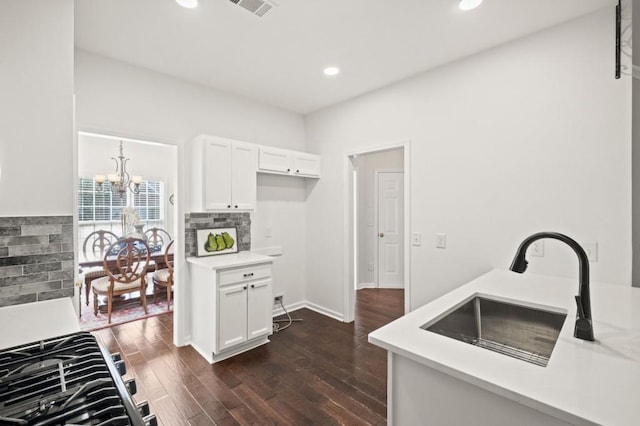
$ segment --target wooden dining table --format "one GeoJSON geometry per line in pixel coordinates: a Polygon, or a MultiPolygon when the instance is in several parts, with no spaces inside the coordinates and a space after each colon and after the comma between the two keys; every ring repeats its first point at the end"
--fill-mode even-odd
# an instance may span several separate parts
{"type": "MultiPolygon", "coordinates": [[[[152,272],[156,270],[166,268],[165,252],[164,249],[152,252],[149,257],[149,263],[147,269],[148,272],[152,272]]],[[[79,262],[79,266],[82,274],[86,268],[92,271],[97,270],[94,268],[104,268],[104,258],[90,258],[79,262]]],[[[89,295],[91,288],[91,282],[95,277],[86,276],[84,280],[85,290],[86,304],[89,305],[89,295]]],[[[114,256],[113,260],[107,259],[107,268],[114,271],[116,268],[116,259],[114,256]]],[[[169,253],[168,258],[169,261],[173,261],[173,253],[169,253]]]]}

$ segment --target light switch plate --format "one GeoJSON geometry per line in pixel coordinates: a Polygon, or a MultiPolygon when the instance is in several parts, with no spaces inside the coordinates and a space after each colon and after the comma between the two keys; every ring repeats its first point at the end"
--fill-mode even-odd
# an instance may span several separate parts
{"type": "Polygon", "coordinates": [[[421,233],[413,233],[412,236],[412,245],[415,246],[421,246],[421,233]]]}
{"type": "Polygon", "coordinates": [[[436,248],[442,248],[442,249],[446,248],[446,234],[444,233],[436,233],[435,238],[436,236],[436,248]]]}
{"type": "Polygon", "coordinates": [[[585,243],[581,245],[585,251],[587,255],[588,259],[590,263],[594,263],[598,261],[598,243],[596,242],[594,243],[585,243]]]}

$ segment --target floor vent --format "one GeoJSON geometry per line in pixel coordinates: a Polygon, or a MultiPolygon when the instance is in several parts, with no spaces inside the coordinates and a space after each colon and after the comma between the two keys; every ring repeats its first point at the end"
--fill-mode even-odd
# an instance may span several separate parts
{"type": "Polygon", "coordinates": [[[264,16],[275,4],[274,3],[261,0],[230,0],[231,2],[240,6],[244,8],[254,14],[260,17],[264,16]]]}

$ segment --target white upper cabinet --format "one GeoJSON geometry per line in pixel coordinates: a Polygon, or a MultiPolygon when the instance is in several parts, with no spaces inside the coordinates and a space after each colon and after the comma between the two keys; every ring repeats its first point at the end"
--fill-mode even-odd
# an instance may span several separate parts
{"type": "Polygon", "coordinates": [[[288,175],[297,176],[319,178],[321,171],[321,164],[320,157],[317,155],[277,148],[260,146],[259,150],[258,171],[264,173],[284,174],[288,175]]]}
{"type": "Polygon", "coordinates": [[[305,176],[312,177],[320,177],[321,167],[320,156],[311,154],[298,152],[293,152],[293,166],[292,170],[295,175],[305,176]]]}
{"type": "Polygon", "coordinates": [[[283,173],[287,174],[290,173],[292,164],[291,155],[292,152],[287,150],[275,148],[263,147],[259,147],[259,155],[258,168],[260,172],[270,172],[283,173]]]}
{"type": "Polygon", "coordinates": [[[192,211],[212,210],[227,211],[254,210],[256,202],[256,193],[257,145],[216,137],[203,135],[196,138],[192,143],[191,159],[192,177],[192,211]]]}
{"type": "Polygon", "coordinates": [[[256,165],[257,147],[253,144],[234,142],[231,146],[231,204],[227,206],[229,208],[243,210],[252,210],[255,208],[257,196],[257,186],[256,165]]]}

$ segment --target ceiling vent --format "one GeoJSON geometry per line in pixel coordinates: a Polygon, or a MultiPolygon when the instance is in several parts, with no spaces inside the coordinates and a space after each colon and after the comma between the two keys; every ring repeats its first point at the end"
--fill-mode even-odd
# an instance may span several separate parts
{"type": "Polygon", "coordinates": [[[264,16],[275,4],[271,2],[260,0],[230,0],[231,2],[240,6],[244,8],[254,14],[260,17],[264,16]]]}

